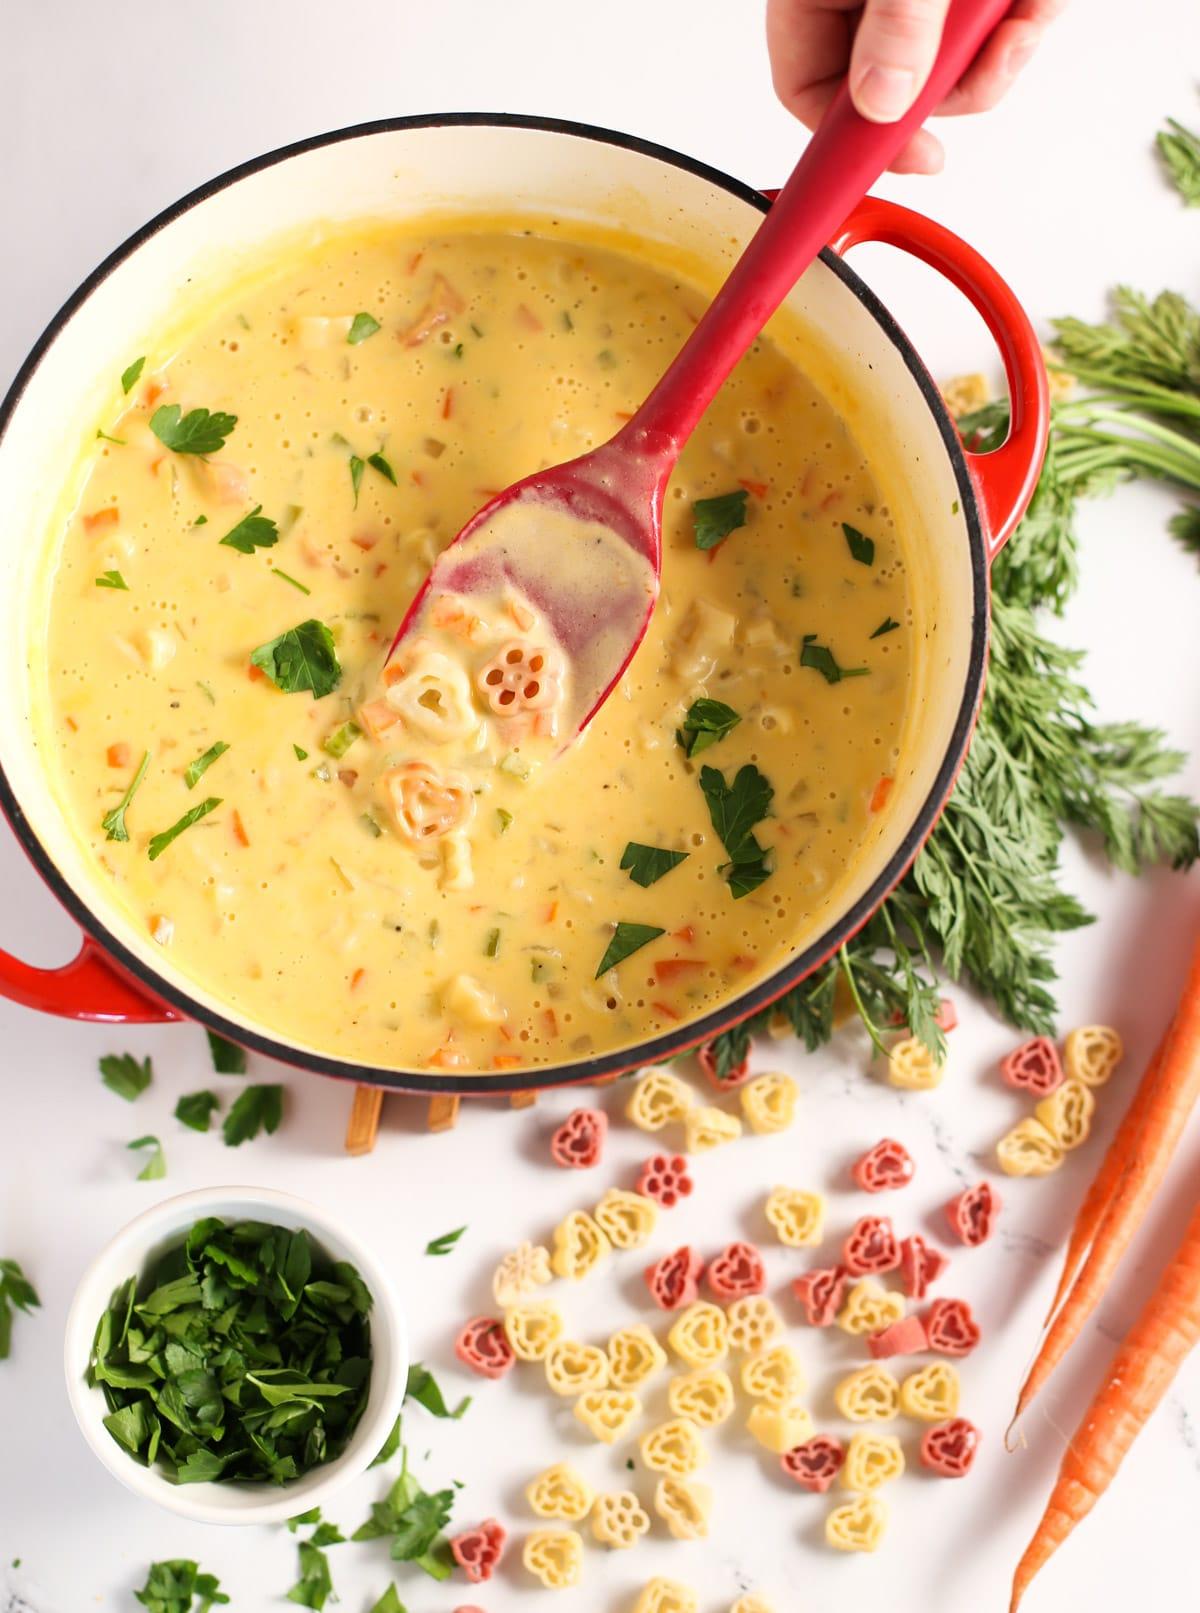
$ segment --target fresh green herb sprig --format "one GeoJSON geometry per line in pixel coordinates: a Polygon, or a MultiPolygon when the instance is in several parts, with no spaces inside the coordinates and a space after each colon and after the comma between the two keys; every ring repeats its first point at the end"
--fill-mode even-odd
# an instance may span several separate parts
{"type": "Polygon", "coordinates": [[[190,1560],[168,1560],[150,1564],[145,1585],[133,1595],[151,1613],[209,1613],[214,1606],[228,1604],[231,1598],[221,1591],[218,1577],[199,1570],[197,1562],[190,1560]]]}
{"type": "Polygon", "coordinates": [[[1156,136],[1156,146],[1161,160],[1169,177],[1187,206],[1200,206],[1200,136],[1173,118],[1169,118],[1165,129],[1156,136]]]}
{"type": "Polygon", "coordinates": [[[133,1276],[116,1290],[97,1327],[86,1381],[102,1390],[109,1410],[103,1421],[112,1436],[139,1462],[160,1467],[172,1483],[230,1480],[284,1483],[341,1453],[353,1433],[366,1403],[371,1371],[369,1337],[370,1294],[354,1267],[322,1257],[307,1233],[250,1221],[227,1223],[211,1216],[195,1223],[184,1241],[159,1259],[142,1282],[133,1276]]]}
{"type": "Polygon", "coordinates": [[[153,1071],[150,1056],[140,1062],[134,1055],[126,1053],[121,1055],[112,1054],[103,1056],[99,1059],[99,1068],[103,1085],[127,1101],[133,1101],[152,1083],[153,1071]]]}
{"type": "Polygon", "coordinates": [[[34,1287],[26,1277],[19,1263],[12,1259],[0,1258],[0,1360],[8,1359],[11,1351],[12,1322],[14,1309],[28,1314],[41,1303],[34,1287]]]}

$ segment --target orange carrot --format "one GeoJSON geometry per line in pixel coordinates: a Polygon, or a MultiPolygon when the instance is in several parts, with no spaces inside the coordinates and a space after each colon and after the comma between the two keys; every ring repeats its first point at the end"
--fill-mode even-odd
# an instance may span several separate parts
{"type": "Polygon", "coordinates": [[[351,991],[355,991],[366,977],[366,969],[362,967],[358,967],[353,972],[349,983],[351,991]]]}
{"type": "Polygon", "coordinates": [[[769,492],[769,484],[764,482],[746,479],[739,479],[739,486],[758,499],[765,499],[769,492]]]}
{"type": "Polygon", "coordinates": [[[673,1022],[679,1022],[683,1016],[670,1005],[661,1001],[656,1000],[651,1002],[651,1006],[663,1017],[673,1022]]]}
{"type": "Polygon", "coordinates": [[[1200,1208],[1198,1204],[1182,1241],[1156,1289],[1113,1358],[1104,1381],[1065,1452],[1046,1511],[1015,1572],[1009,1613],[1014,1613],[1034,1576],[1104,1493],[1140,1431],[1165,1394],[1186,1356],[1200,1339],[1200,1208]]]}
{"type": "Polygon", "coordinates": [[[443,420],[448,420],[452,417],[454,404],[454,387],[447,387],[444,392],[441,410],[441,416],[443,420]]]}
{"type": "Polygon", "coordinates": [[[235,808],[231,815],[232,832],[237,843],[243,847],[247,847],[251,844],[239,812],[235,808]]]}
{"type": "Polygon", "coordinates": [[[119,508],[115,506],[105,506],[96,511],[84,514],[82,518],[82,523],[86,531],[91,533],[101,528],[117,524],[120,519],[119,508]]]}
{"type": "Polygon", "coordinates": [[[492,1056],[492,1067],[499,1070],[521,1067],[523,1060],[519,1055],[497,1053],[492,1056]]]}
{"type": "Polygon", "coordinates": [[[1198,941],[1163,1055],[1142,1080],[1147,1088],[1140,1115],[1130,1128],[1125,1156],[1112,1192],[1077,1280],[1048,1328],[1037,1356],[1019,1393],[1014,1420],[1020,1416],[1050,1375],[1097,1306],[1163,1178],[1189,1116],[1200,1096],[1200,945],[1198,941]]]}
{"type": "Polygon", "coordinates": [[[886,775],[880,778],[874,788],[869,805],[869,809],[872,814],[879,812],[885,807],[890,797],[895,782],[894,778],[886,775]]]}
{"type": "Polygon", "coordinates": [[[106,756],[107,765],[114,768],[121,768],[129,765],[132,754],[130,746],[125,742],[118,742],[107,747],[106,756]]]}
{"type": "Polygon", "coordinates": [[[655,981],[659,985],[667,985],[682,977],[699,971],[707,967],[706,960],[696,959],[667,959],[655,963],[654,968],[655,981]]]}

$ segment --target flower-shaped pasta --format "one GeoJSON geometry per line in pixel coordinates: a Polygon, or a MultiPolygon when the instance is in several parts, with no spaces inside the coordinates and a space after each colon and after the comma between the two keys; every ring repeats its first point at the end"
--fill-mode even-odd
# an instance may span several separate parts
{"type": "Polygon", "coordinates": [[[639,1248],[647,1242],[656,1227],[658,1215],[657,1207],[653,1200],[640,1193],[613,1188],[605,1193],[593,1212],[594,1219],[614,1248],[627,1250],[639,1248]]]}
{"type": "Polygon", "coordinates": [[[599,1543],[618,1549],[632,1548],[649,1531],[651,1520],[635,1494],[627,1490],[599,1494],[596,1498],[591,1517],[591,1533],[599,1543]]]}
{"type": "Polygon", "coordinates": [[[959,1409],[960,1383],[956,1369],[947,1362],[934,1362],[909,1375],[899,1386],[899,1409],[906,1415],[923,1421],[938,1422],[955,1417],[959,1409]]]}
{"type": "Polygon", "coordinates": [[[641,1437],[639,1445],[643,1461],[653,1471],[675,1477],[688,1477],[707,1461],[707,1455],[694,1424],[685,1418],[676,1418],[655,1426],[641,1437]]]}
{"type": "Polygon", "coordinates": [[[387,704],[413,732],[440,745],[464,740],[479,727],[479,720],[473,706],[470,687],[465,671],[454,659],[431,646],[426,639],[413,642],[399,676],[389,679],[384,697],[387,704]]]}
{"type": "Polygon", "coordinates": [[[977,1247],[991,1236],[1002,1204],[999,1197],[989,1183],[984,1181],[958,1195],[945,1206],[945,1214],[952,1229],[962,1243],[969,1247],[977,1247]]]}
{"type": "Polygon", "coordinates": [[[626,1110],[627,1118],[636,1126],[645,1131],[656,1132],[671,1122],[683,1120],[693,1104],[692,1090],[676,1076],[661,1068],[649,1068],[636,1082],[626,1110]]]}
{"type": "Polygon", "coordinates": [[[640,1171],[637,1186],[639,1194],[648,1196],[664,1208],[674,1208],[680,1199],[690,1195],[694,1187],[693,1180],[688,1172],[686,1158],[681,1155],[656,1154],[645,1163],[640,1171]]]}
{"type": "Polygon", "coordinates": [[[875,1362],[850,1374],[838,1383],[834,1392],[835,1403],[842,1416],[853,1422],[889,1421],[895,1418],[900,1411],[900,1384],[891,1372],[875,1362]]]}
{"type": "Polygon", "coordinates": [[[779,1344],[751,1355],[743,1362],[740,1375],[743,1390],[752,1397],[764,1401],[768,1406],[780,1407],[792,1403],[806,1389],[805,1377],[800,1364],[791,1348],[785,1344],[779,1344]]]}
{"type": "Polygon", "coordinates": [[[1037,1104],[1034,1111],[1036,1118],[1044,1125],[1061,1149],[1069,1151],[1081,1145],[1089,1137],[1095,1106],[1095,1100],[1092,1088],[1076,1077],[1069,1077],[1058,1086],[1055,1091],[1037,1104]]]}
{"type": "Polygon", "coordinates": [[[931,1347],[924,1322],[918,1316],[908,1315],[868,1337],[868,1348],[873,1359],[885,1359],[896,1355],[923,1353],[931,1347]]]}
{"type": "Polygon", "coordinates": [[[582,1576],[583,1556],[583,1541],[579,1534],[572,1530],[541,1529],[531,1532],[524,1542],[522,1557],[524,1567],[548,1589],[570,1588],[579,1585],[582,1576]]]}
{"type": "Polygon", "coordinates": [[[451,1538],[449,1543],[452,1555],[471,1583],[481,1583],[490,1579],[500,1560],[508,1533],[496,1519],[490,1517],[477,1527],[463,1532],[451,1538]]]}
{"type": "Polygon", "coordinates": [[[672,1477],[662,1477],[655,1488],[654,1508],[674,1538],[681,1540],[704,1538],[708,1533],[708,1523],[712,1508],[712,1491],[708,1486],[691,1481],[672,1477]]]}
{"type": "Polygon", "coordinates": [[[1107,1026],[1094,1025],[1079,1027],[1069,1033],[1064,1043],[1064,1057],[1066,1074],[1082,1081],[1089,1086],[1098,1086],[1108,1081],[1123,1056],[1124,1048],[1122,1039],[1117,1031],[1107,1026]]]}
{"type": "Polygon", "coordinates": [[[911,1182],[915,1173],[915,1164],[907,1150],[895,1139],[883,1138],[855,1162],[851,1169],[852,1177],[859,1188],[872,1194],[902,1187],[911,1182]]]}
{"type": "Polygon", "coordinates": [[[837,1318],[837,1326],[851,1335],[869,1335],[881,1333],[902,1319],[905,1313],[904,1299],[902,1295],[884,1289],[871,1279],[863,1279],[851,1289],[837,1318]]]}
{"type": "Polygon", "coordinates": [[[845,1451],[841,1441],[832,1435],[817,1435],[785,1453],[781,1459],[782,1470],[803,1488],[815,1493],[825,1493],[833,1483],[845,1459],[845,1451]]]}
{"type": "Polygon", "coordinates": [[[600,1162],[609,1121],[605,1112],[597,1109],[579,1108],[570,1113],[552,1135],[550,1148],[553,1161],[564,1168],[575,1169],[589,1168],[600,1162]]]}
{"type": "Polygon", "coordinates": [[[515,1357],[506,1335],[504,1326],[497,1318],[475,1317],[464,1326],[455,1342],[455,1354],[461,1362],[479,1375],[491,1379],[496,1379],[506,1374],[515,1365],[515,1357]]]}
{"type": "Polygon", "coordinates": [[[766,1274],[761,1254],[753,1245],[743,1241],[729,1244],[715,1256],[708,1266],[706,1279],[715,1298],[727,1301],[735,1298],[762,1293],[766,1286],[766,1274]]]}
{"type": "Polygon", "coordinates": [[[931,1050],[917,1037],[908,1037],[896,1043],[888,1054],[887,1079],[892,1086],[906,1090],[930,1090],[940,1085],[944,1074],[944,1066],[939,1064],[931,1050]]]}
{"type": "Polygon", "coordinates": [[[492,1286],[496,1303],[506,1310],[525,1297],[552,1280],[549,1252],[543,1247],[524,1242],[502,1258],[493,1275],[492,1286]]]}
{"type": "Polygon", "coordinates": [[[578,1472],[567,1464],[556,1464],[539,1475],[526,1486],[525,1494],[531,1511],[540,1518],[570,1522],[578,1522],[586,1518],[593,1505],[594,1492],[578,1472]]]}
{"type": "Polygon", "coordinates": [[[554,1231],[552,1268],[556,1275],[574,1280],[580,1280],[609,1255],[611,1246],[606,1235],[586,1211],[578,1210],[569,1213],[554,1231]]]}
{"type": "Polygon", "coordinates": [[[728,1352],[729,1344],[728,1320],[724,1311],[719,1307],[706,1301],[698,1301],[683,1311],[668,1333],[668,1343],[678,1356],[690,1366],[699,1367],[714,1365],[724,1359],[728,1352]]]}
{"type": "Polygon", "coordinates": [[[609,1366],[607,1354],[598,1347],[560,1338],[550,1346],[544,1358],[547,1383],[553,1392],[562,1396],[575,1396],[591,1390],[604,1390],[609,1382],[609,1366]]]}
{"type": "Polygon", "coordinates": [[[558,705],[562,697],[563,660],[557,649],[547,644],[528,644],[516,639],[503,646],[476,674],[476,687],[494,716],[511,716],[520,713],[550,711],[558,705]]]}
{"type": "Polygon", "coordinates": [[[740,1102],[746,1122],[755,1134],[777,1133],[789,1128],[793,1122],[799,1090],[791,1077],[779,1072],[770,1072],[757,1077],[741,1089],[740,1102]]]}
{"type": "Polygon", "coordinates": [[[696,1154],[712,1150],[741,1136],[742,1128],[741,1123],[737,1118],[714,1106],[703,1106],[689,1109],[684,1119],[687,1152],[696,1154]]]}
{"type": "Polygon", "coordinates": [[[822,1327],[833,1324],[840,1307],[848,1275],[842,1266],[828,1268],[814,1268],[793,1281],[792,1291],[804,1306],[808,1325],[822,1327]]]}
{"type": "Polygon", "coordinates": [[[795,1404],[783,1407],[774,1407],[762,1401],[753,1406],[747,1419],[747,1430],[758,1443],[773,1454],[781,1456],[812,1438],[814,1431],[811,1416],[807,1409],[795,1404]]]}
{"type": "Polygon", "coordinates": [[[698,1613],[698,1600],[696,1594],[688,1587],[677,1582],[661,1578],[653,1578],[641,1591],[630,1613],[698,1613]]]}
{"type": "Polygon", "coordinates": [[[475,810],[475,798],[470,781],[464,773],[454,770],[439,771],[424,761],[409,761],[385,774],[382,781],[400,837],[414,846],[465,827],[475,810]]]}
{"type": "Polygon", "coordinates": [[[573,1409],[575,1416],[594,1438],[605,1444],[612,1444],[624,1434],[642,1414],[641,1399],[632,1391],[608,1389],[587,1391],[578,1398],[573,1409]]]}
{"type": "Polygon", "coordinates": [[[661,1257],[644,1270],[644,1279],[655,1302],[662,1309],[673,1310],[692,1304],[697,1298],[699,1280],[704,1268],[703,1259],[689,1246],[685,1245],[661,1257]]]}
{"type": "Polygon", "coordinates": [[[920,1299],[924,1297],[930,1284],[944,1272],[949,1263],[947,1257],[927,1243],[920,1234],[913,1234],[901,1242],[900,1249],[901,1254],[900,1273],[905,1292],[911,1298],[920,1299]]]}
{"type": "Polygon", "coordinates": [[[818,1245],[822,1240],[824,1228],[825,1202],[819,1193],[777,1186],[768,1196],[765,1207],[766,1218],[781,1243],[789,1247],[809,1247],[818,1245]]]}
{"type": "Polygon", "coordinates": [[[981,1331],[968,1303],[959,1299],[942,1298],[934,1301],[925,1316],[924,1323],[929,1348],[941,1354],[957,1357],[968,1355],[980,1343],[981,1331]]]}
{"type": "Polygon", "coordinates": [[[504,1315],[504,1330],[510,1346],[516,1358],[524,1362],[534,1362],[544,1360],[548,1352],[564,1335],[565,1325],[562,1315],[554,1305],[546,1302],[513,1305],[504,1315]]]}
{"type": "Polygon", "coordinates": [[[863,1216],[856,1222],[843,1246],[843,1264],[851,1275],[881,1274],[897,1268],[900,1263],[899,1245],[889,1216],[863,1216]]]}
{"type": "Polygon", "coordinates": [[[948,1422],[929,1428],[922,1437],[919,1452],[921,1464],[943,1477],[957,1478],[965,1476],[972,1466],[981,1436],[978,1429],[966,1418],[956,1418],[948,1422]]]}
{"type": "Polygon", "coordinates": [[[849,1441],[840,1477],[841,1487],[856,1492],[875,1491],[885,1483],[901,1476],[905,1470],[905,1458],[899,1441],[895,1436],[872,1433],[856,1433],[849,1441]]]}
{"type": "Polygon", "coordinates": [[[736,1408],[733,1386],[727,1374],[718,1367],[696,1369],[672,1378],[668,1386],[668,1402],[670,1409],[676,1416],[688,1418],[701,1428],[715,1427],[726,1421],[736,1408]]]}
{"type": "Polygon", "coordinates": [[[652,1332],[645,1324],[632,1324],[612,1335],[608,1342],[607,1351],[610,1367],[610,1382],[615,1388],[634,1389],[667,1365],[667,1355],[652,1332]]]}
{"type": "Polygon", "coordinates": [[[1001,1062],[1000,1071],[1002,1078],[1010,1085],[1040,1098],[1055,1090],[1062,1082],[1064,1074],[1056,1045],[1047,1037],[1038,1035],[1009,1053],[1001,1062]]]}
{"type": "Polygon", "coordinates": [[[879,1547],[886,1529],[888,1513],[886,1505],[877,1494],[868,1493],[857,1495],[851,1500],[833,1509],[826,1518],[825,1531],[827,1543],[835,1549],[846,1552],[873,1552],[879,1547]]]}
{"type": "Polygon", "coordinates": [[[731,1348],[747,1353],[757,1352],[773,1342],[783,1330],[782,1321],[772,1302],[763,1295],[740,1298],[727,1307],[728,1341],[731,1348]]]}
{"type": "Polygon", "coordinates": [[[1029,1116],[1016,1124],[996,1145],[997,1163],[1005,1174],[1017,1177],[1043,1176],[1055,1170],[1063,1163],[1064,1154],[1056,1140],[1038,1118],[1029,1116]]]}

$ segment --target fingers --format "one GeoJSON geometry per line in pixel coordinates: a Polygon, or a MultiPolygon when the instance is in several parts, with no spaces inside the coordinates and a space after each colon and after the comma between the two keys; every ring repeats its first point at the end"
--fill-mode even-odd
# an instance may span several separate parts
{"type": "Polygon", "coordinates": [[[859,0],[768,0],[766,21],[768,48],[775,91],[786,108],[809,128],[815,128],[843,78],[849,58],[853,26],[859,0]]]}
{"type": "Polygon", "coordinates": [[[896,122],[911,107],[927,79],[937,52],[949,0],[867,0],[853,43],[848,78],[852,99],[861,115],[871,121],[883,123],[896,122]]]}
{"type": "Polygon", "coordinates": [[[938,108],[938,115],[962,115],[989,110],[1001,100],[1034,53],[1049,22],[1064,9],[1067,0],[1018,0],[990,38],[959,83],[938,108]]]}
{"type": "Polygon", "coordinates": [[[945,153],[941,141],[927,129],[921,129],[916,132],[890,165],[890,171],[897,174],[933,175],[941,172],[945,163],[945,153]]]}

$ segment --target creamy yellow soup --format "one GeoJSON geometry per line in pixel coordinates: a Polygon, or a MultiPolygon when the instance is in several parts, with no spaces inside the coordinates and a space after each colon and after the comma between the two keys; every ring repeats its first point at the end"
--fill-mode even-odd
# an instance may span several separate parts
{"type": "Polygon", "coordinates": [[[432,599],[420,642],[384,660],[414,594],[459,528],[496,489],[607,440],[648,392],[701,313],[706,298],[644,244],[562,239],[565,226],[499,228],[483,223],[332,235],[302,260],[288,254],[128,380],[126,408],[93,446],[77,509],[60,537],[50,600],[43,728],[65,809],[119,901],[180,969],[240,1015],[302,1045],[379,1066],[493,1072],[608,1052],[693,1020],[777,967],[829,917],[888,814],[911,688],[913,620],[902,544],[860,446],[784,347],[763,338],[733,374],[684,451],[665,500],[662,588],[645,639],[607,704],[571,745],[572,651],[520,591],[432,599]]]}

